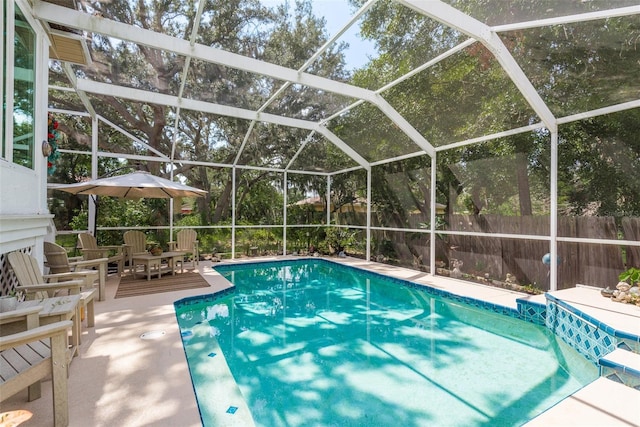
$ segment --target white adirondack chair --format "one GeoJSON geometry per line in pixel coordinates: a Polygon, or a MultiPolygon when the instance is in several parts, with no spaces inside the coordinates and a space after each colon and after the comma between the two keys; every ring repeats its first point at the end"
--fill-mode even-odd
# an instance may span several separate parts
{"type": "Polygon", "coordinates": [[[28,387],[28,400],[32,401],[41,397],[41,391],[40,380],[47,378],[51,378],[53,393],[53,413],[54,427],[67,427],[69,422],[67,378],[68,374],[67,340],[68,332],[72,327],[72,321],[62,321],[39,327],[38,314],[42,307],[36,306],[25,309],[21,309],[0,313],[0,325],[4,326],[1,330],[7,330],[5,326],[18,323],[25,326],[22,331],[9,334],[0,337],[0,399],[4,400],[23,390],[28,387]]]}
{"type": "Polygon", "coordinates": [[[199,243],[196,231],[192,229],[184,229],[179,231],[176,235],[176,241],[169,242],[171,252],[172,251],[184,252],[187,254],[192,254],[193,258],[193,264],[194,266],[199,264],[199,243]]]}
{"type": "Polygon", "coordinates": [[[80,233],[78,236],[78,240],[83,256],[83,260],[93,260],[103,258],[107,258],[109,263],[113,263],[117,264],[118,274],[122,273],[124,266],[124,262],[125,258],[122,245],[98,246],[96,237],[88,233],[80,233]]]}
{"type": "Polygon", "coordinates": [[[86,273],[77,273],[73,272],[65,273],[49,274],[43,275],[36,259],[29,255],[19,251],[8,253],[8,260],[17,279],[18,283],[16,290],[24,292],[26,299],[40,299],[57,296],[62,292],[70,295],[80,294],[80,306],[86,310],[87,316],[87,325],[92,328],[95,324],[94,298],[97,291],[92,285],[90,289],[84,290],[82,288],[88,283],[87,274],[91,275],[93,279],[91,283],[97,278],[98,272],[94,271],[90,271],[86,273]]]}
{"type": "Polygon", "coordinates": [[[125,249],[127,255],[130,271],[133,269],[133,259],[134,255],[147,254],[148,252],[146,248],[146,238],[145,234],[140,231],[134,230],[130,230],[125,232],[123,236],[125,249]]]}

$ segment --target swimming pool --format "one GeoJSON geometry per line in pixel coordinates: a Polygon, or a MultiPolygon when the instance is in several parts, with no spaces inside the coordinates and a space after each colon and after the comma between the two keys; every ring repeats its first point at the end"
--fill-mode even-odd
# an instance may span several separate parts
{"type": "Polygon", "coordinates": [[[597,378],[597,368],[543,327],[430,293],[421,287],[324,260],[308,259],[215,267],[217,271],[235,285],[233,291],[221,295],[192,298],[176,302],[176,313],[204,426],[220,425],[222,419],[233,419],[238,389],[248,406],[256,426],[438,426],[521,425],[597,378]],[[218,413],[225,398],[231,401],[224,414],[218,413]]]}

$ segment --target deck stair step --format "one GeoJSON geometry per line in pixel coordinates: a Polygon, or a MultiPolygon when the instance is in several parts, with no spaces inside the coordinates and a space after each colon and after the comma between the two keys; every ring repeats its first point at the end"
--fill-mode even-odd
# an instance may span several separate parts
{"type": "Polygon", "coordinates": [[[619,348],[605,356],[599,360],[600,370],[601,376],[626,385],[635,389],[640,390],[640,354],[625,349],[619,348]]]}

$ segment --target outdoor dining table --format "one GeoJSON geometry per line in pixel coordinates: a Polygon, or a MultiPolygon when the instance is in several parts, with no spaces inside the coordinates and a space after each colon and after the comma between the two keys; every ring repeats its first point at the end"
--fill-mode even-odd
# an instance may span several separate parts
{"type": "Polygon", "coordinates": [[[27,308],[41,305],[42,309],[39,313],[39,323],[41,326],[64,320],[72,320],[73,322],[70,344],[70,351],[69,360],[77,354],[80,341],[81,326],[80,309],[79,303],[81,295],[69,295],[65,296],[40,299],[26,300],[17,304],[17,309],[27,308]]]}
{"type": "Polygon", "coordinates": [[[159,279],[163,273],[162,265],[162,261],[166,259],[168,268],[172,275],[175,275],[175,271],[178,263],[180,264],[180,272],[183,273],[183,262],[186,252],[182,251],[168,251],[158,255],[146,254],[141,254],[133,255],[132,260],[132,271],[134,278],[138,276],[138,266],[140,265],[144,267],[142,274],[146,273],[147,277],[147,280],[151,280],[153,267],[153,274],[157,273],[159,279]]]}

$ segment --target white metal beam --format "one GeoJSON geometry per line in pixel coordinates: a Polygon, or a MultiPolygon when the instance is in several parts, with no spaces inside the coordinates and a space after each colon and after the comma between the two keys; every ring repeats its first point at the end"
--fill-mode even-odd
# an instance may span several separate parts
{"type": "Polygon", "coordinates": [[[48,111],[52,113],[69,115],[73,116],[86,117],[90,117],[89,113],[85,111],[78,111],[70,110],[55,108],[49,108],[48,111]]]}
{"type": "MultiPolygon", "coordinates": [[[[537,20],[517,23],[493,26],[492,30],[496,32],[502,32],[559,25],[578,23],[609,18],[629,16],[633,15],[640,14],[640,5],[632,6],[584,13],[537,20]]],[[[615,5],[612,0],[612,5],[615,5]]]]}
{"type": "Polygon", "coordinates": [[[86,93],[82,91],[77,89],[77,78],[74,71],[69,63],[63,63],[62,65],[65,73],[67,77],[71,83],[77,95],[85,108],[91,117],[96,117],[97,114],[86,93]]]}
{"type": "Polygon", "coordinates": [[[531,132],[545,127],[544,123],[538,123],[492,134],[465,140],[441,146],[437,147],[435,151],[439,152],[470,145],[493,140],[510,136],[523,133],[531,132]]]}
{"type": "MultiPolygon", "coordinates": [[[[196,58],[211,63],[215,63],[269,77],[299,84],[358,99],[366,100],[376,105],[410,137],[421,149],[433,154],[433,147],[398,113],[379,95],[370,90],[291,69],[200,44],[193,44],[188,41],[84,13],[37,0],[34,4],[34,15],[39,19],[73,28],[96,32],[108,36],[137,43],[165,51],[169,51],[188,57],[196,58]]],[[[227,114],[217,113],[227,116],[246,118],[246,116],[238,115],[241,110],[227,107],[227,114]]],[[[184,105],[189,100],[184,100],[183,105],[173,104],[176,108],[190,108],[184,105]]],[[[160,98],[161,94],[147,92],[160,98]]],[[[256,119],[273,123],[275,119],[269,120],[256,119]]],[[[200,111],[208,111],[198,108],[191,108],[200,111]]],[[[163,102],[154,102],[159,104],[170,105],[163,102]]],[[[295,125],[286,125],[296,127],[309,128],[295,125]]]]}
{"type": "MultiPolygon", "coordinates": [[[[196,15],[193,21],[193,28],[192,28],[189,40],[190,45],[194,46],[200,24],[200,22],[206,1],[202,0],[199,3],[196,15]]],[[[174,130],[172,139],[171,156],[172,161],[175,157],[175,153],[177,144],[177,137],[179,129],[180,111],[180,107],[176,108],[174,123],[174,130]]],[[[183,96],[184,90],[186,84],[188,73],[190,67],[191,57],[187,57],[183,66],[181,82],[179,88],[178,97],[180,100],[183,96]]],[[[171,228],[172,232],[173,228],[171,228]]]]}
{"type": "Polygon", "coordinates": [[[316,131],[324,136],[346,154],[363,167],[369,168],[368,162],[361,156],[334,134],[324,127],[314,122],[263,113],[258,113],[248,110],[201,101],[186,99],[181,100],[174,96],[147,91],[80,79],[78,83],[79,89],[88,92],[128,99],[136,101],[176,107],[180,105],[185,109],[210,113],[225,116],[237,117],[249,120],[261,121],[274,124],[316,131]]]}
{"type": "Polygon", "coordinates": [[[34,16],[42,20],[71,28],[89,31],[111,37],[136,43],[177,54],[227,66],[280,80],[293,82],[323,90],[356,98],[373,101],[374,93],[369,90],[306,73],[301,73],[296,70],[258,60],[212,47],[200,44],[191,45],[189,41],[96,16],[94,16],[42,1],[36,0],[33,8],[34,16]]]}
{"type": "Polygon", "coordinates": [[[640,107],[640,99],[623,103],[601,108],[572,115],[564,117],[558,119],[558,124],[562,124],[585,119],[614,113],[640,107]]]}
{"type": "Polygon", "coordinates": [[[265,122],[280,125],[311,130],[316,130],[319,125],[315,122],[308,121],[265,113],[259,113],[249,110],[201,101],[188,99],[180,99],[176,96],[114,85],[106,83],[92,81],[81,78],[78,82],[78,88],[86,92],[122,98],[140,102],[169,106],[176,108],[179,106],[184,109],[203,112],[218,115],[265,122]]]}
{"type": "MultiPolygon", "coordinates": [[[[179,163],[190,165],[201,166],[230,169],[234,168],[238,169],[257,170],[279,173],[287,172],[290,174],[298,174],[320,176],[328,176],[332,174],[325,172],[298,170],[288,170],[280,168],[252,166],[250,165],[237,165],[222,163],[181,159],[179,163]]],[[[98,151],[95,156],[99,157],[134,160],[141,161],[163,163],[171,163],[171,159],[167,157],[157,157],[145,155],[140,155],[117,153],[98,151]]],[[[70,154],[92,156],[91,151],[72,150],[66,149],[60,149],[59,152],[70,154]]],[[[352,169],[355,170],[363,169],[359,166],[352,169]]]]}
{"type": "Polygon", "coordinates": [[[361,166],[356,166],[348,168],[347,168],[329,173],[328,175],[331,176],[337,175],[349,172],[363,169],[363,167],[361,166]]]}
{"type": "Polygon", "coordinates": [[[371,164],[372,167],[390,163],[409,159],[422,156],[427,155],[427,153],[423,151],[419,151],[417,152],[411,153],[382,160],[373,162],[371,164]]]}

